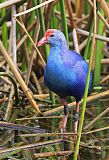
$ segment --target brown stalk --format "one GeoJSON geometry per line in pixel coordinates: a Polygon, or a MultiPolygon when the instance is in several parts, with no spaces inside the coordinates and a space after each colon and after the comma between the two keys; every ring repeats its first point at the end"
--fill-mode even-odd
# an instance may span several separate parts
{"type": "Polygon", "coordinates": [[[29,90],[22,78],[17,69],[15,64],[13,63],[11,58],[9,56],[0,39],[0,48],[1,52],[5,58],[7,62],[8,63],[11,70],[19,83],[24,93],[28,99],[33,108],[39,113],[42,114],[40,110],[39,109],[39,108],[34,99],[33,96],[32,92],[29,90]]]}
{"type": "MultiPolygon", "coordinates": [[[[100,36],[102,35],[95,34],[95,39],[97,39],[105,42],[109,42],[109,38],[105,36],[100,36]]],[[[80,34],[84,35],[88,37],[89,36],[89,32],[86,31],[78,28],[76,28],[76,29],[78,33],[79,34],[80,34]]],[[[93,37],[93,33],[92,32],[91,37],[93,37]]]]}
{"type": "Polygon", "coordinates": [[[100,82],[100,84],[101,84],[109,80],[109,75],[107,75],[107,76],[103,78],[100,82]]]}
{"type": "Polygon", "coordinates": [[[80,0],[76,0],[75,3],[75,7],[76,17],[78,17],[80,8],[80,0]]]}
{"type": "Polygon", "coordinates": [[[105,127],[97,129],[87,132],[84,133],[86,134],[90,134],[102,131],[107,130],[109,130],[109,126],[108,126],[106,127],[105,127]]]}
{"type": "Polygon", "coordinates": [[[105,0],[97,0],[98,3],[100,3],[100,5],[104,12],[108,20],[109,23],[109,8],[105,0]]]}
{"type": "Polygon", "coordinates": [[[0,4],[0,9],[5,7],[9,7],[9,6],[19,2],[22,0],[14,0],[12,1],[7,1],[0,4]]]}
{"type": "MultiPolygon", "coordinates": [[[[28,37],[29,36],[25,35],[24,35],[22,38],[20,34],[20,36],[21,38],[18,44],[17,43],[16,51],[20,48],[28,37]]],[[[22,58],[21,56],[20,60],[22,58]]]]}
{"type": "Polygon", "coordinates": [[[71,6],[71,0],[66,0],[66,3],[69,16],[70,24],[72,29],[76,28],[75,27],[73,15],[73,12],[71,6]]]}
{"type": "MultiPolygon", "coordinates": [[[[58,132],[59,133],[55,132],[53,133],[38,133],[24,134],[20,134],[20,137],[26,137],[24,138],[29,137],[52,137],[50,136],[55,137],[65,135],[66,136],[70,136],[75,135],[78,133],[68,132],[62,133],[61,131],[60,133],[58,132]]],[[[81,133],[84,134],[86,133],[81,133]]]]}
{"type": "Polygon", "coordinates": [[[9,85],[11,85],[11,83],[8,79],[7,77],[1,76],[0,78],[4,80],[6,84],[7,83],[9,85]]]}
{"type": "Polygon", "coordinates": [[[86,38],[79,46],[79,47],[80,53],[81,51],[87,44],[87,42],[88,38],[86,38]]]}
{"type": "Polygon", "coordinates": [[[59,1],[57,0],[54,1],[48,4],[47,8],[45,12],[45,24],[47,30],[49,28],[49,24],[51,16],[52,9],[54,5],[59,1]]]}
{"type": "MultiPolygon", "coordinates": [[[[109,58],[103,58],[105,59],[101,59],[101,63],[104,64],[109,64],[109,58]]],[[[89,64],[89,60],[85,60],[88,62],[89,64]]]]}
{"type": "Polygon", "coordinates": [[[50,152],[38,153],[33,155],[33,158],[40,158],[44,157],[57,156],[66,156],[73,153],[73,151],[61,151],[59,152],[50,152]]]}
{"type": "Polygon", "coordinates": [[[28,86],[29,81],[32,68],[33,60],[34,56],[33,58],[35,52],[32,48],[32,51],[30,55],[30,58],[28,63],[28,67],[25,80],[26,85],[28,86]]]}
{"type": "Polygon", "coordinates": [[[46,119],[59,118],[59,119],[63,117],[64,116],[49,116],[43,117],[45,116],[41,117],[37,116],[39,117],[31,117],[27,118],[29,117],[16,119],[16,121],[20,121],[31,120],[42,119],[46,119]]]}
{"type": "MultiPolygon", "coordinates": [[[[109,96],[109,90],[96,94],[93,95],[88,97],[87,100],[87,102],[91,102],[98,99],[108,96],[109,96]]],[[[63,111],[63,106],[62,106],[55,108],[45,112],[43,112],[43,115],[46,116],[51,115],[58,114],[63,111]]],[[[70,110],[75,107],[76,103],[77,102],[73,102],[68,104],[69,108],[69,110],[70,110]]],[[[80,103],[81,106],[82,102],[82,100],[80,103]]]]}
{"type": "MultiPolygon", "coordinates": [[[[37,54],[34,49],[34,47],[32,43],[31,46],[32,50],[31,48],[30,58],[27,71],[25,81],[25,82],[28,86],[29,81],[32,68],[34,55],[36,53],[37,54]]],[[[36,44],[38,36],[39,32],[38,33],[39,29],[40,26],[38,22],[36,28],[37,26],[37,33],[36,31],[33,38],[36,40],[34,40],[36,44]]],[[[37,56],[37,55],[36,54],[36,56],[37,56]]],[[[40,59],[40,58],[39,57],[39,59],[40,59]]]]}
{"type": "MultiPolygon", "coordinates": [[[[35,26],[36,26],[37,22],[35,19],[32,23],[33,24],[31,24],[27,27],[27,31],[30,32],[32,31],[35,26]]],[[[21,35],[17,40],[17,46],[25,35],[26,35],[25,32],[24,32],[21,38],[21,35]]]]}
{"type": "Polygon", "coordinates": [[[31,127],[17,124],[11,123],[0,121],[0,127],[3,128],[15,130],[25,130],[34,132],[39,133],[43,133],[46,131],[43,129],[38,129],[34,127],[31,127]]]}
{"type": "MultiPolygon", "coordinates": [[[[109,30],[109,25],[107,21],[105,19],[101,14],[99,11],[97,13],[100,18],[106,26],[109,30]]],[[[88,1],[91,6],[92,8],[93,6],[93,4],[91,0],[88,0],[88,1]]],[[[90,21],[89,20],[89,22],[90,22],[90,21]]]]}
{"type": "Polygon", "coordinates": [[[88,31],[89,31],[92,23],[93,15],[93,6],[90,11],[89,16],[87,21],[87,25],[85,26],[85,30],[88,31]]]}
{"type": "MultiPolygon", "coordinates": [[[[31,15],[31,12],[29,13],[28,14],[24,16],[24,23],[27,29],[28,19],[30,19],[31,15]]],[[[30,8],[32,8],[32,0],[28,0],[27,2],[26,9],[27,10],[30,8]]]]}
{"type": "MultiPolygon", "coordinates": [[[[10,35],[12,39],[11,38],[11,42],[9,50],[13,51],[12,52],[12,56],[13,62],[16,66],[16,22],[13,18],[13,15],[16,14],[16,9],[15,5],[12,5],[11,8],[11,22],[12,20],[11,29],[11,34],[10,35]]],[[[14,100],[14,91],[15,93],[14,89],[14,85],[12,83],[11,85],[10,92],[7,106],[4,119],[7,121],[9,121],[11,114],[13,106],[14,100]]]]}
{"type": "Polygon", "coordinates": [[[14,17],[22,16],[23,15],[27,14],[37,9],[50,3],[55,0],[49,0],[47,1],[46,1],[38,5],[27,10],[14,15],[14,17]]]}
{"type": "Polygon", "coordinates": [[[4,61],[0,62],[0,69],[6,62],[6,60],[2,60],[4,61]]]}
{"type": "Polygon", "coordinates": [[[72,30],[73,41],[74,43],[75,51],[79,53],[79,47],[78,43],[77,34],[75,28],[74,20],[72,12],[71,4],[71,0],[66,0],[66,3],[69,16],[70,23],[72,30]]]}
{"type": "Polygon", "coordinates": [[[42,142],[32,144],[24,145],[17,147],[10,148],[6,149],[2,149],[0,150],[0,154],[7,153],[17,150],[22,149],[22,150],[26,149],[30,149],[36,147],[42,147],[48,145],[53,145],[54,144],[63,142],[63,140],[61,139],[57,139],[59,140],[54,140],[42,142]]]}
{"type": "MultiPolygon", "coordinates": [[[[29,59],[29,57],[28,54],[29,56],[28,52],[26,42],[25,40],[21,47],[21,52],[22,58],[25,57],[26,66],[28,67],[29,59]]],[[[21,27],[20,30],[20,37],[23,37],[24,33],[24,29],[23,31],[21,27]]],[[[20,22],[22,23],[22,17],[19,17],[20,22]]]]}
{"type": "Polygon", "coordinates": [[[42,90],[39,82],[35,73],[33,71],[32,73],[32,77],[35,83],[35,85],[37,89],[39,94],[42,94],[42,90]]]}
{"type": "Polygon", "coordinates": [[[6,97],[2,98],[0,100],[0,105],[1,105],[7,101],[9,99],[6,97]]]}
{"type": "Polygon", "coordinates": [[[95,118],[86,126],[85,125],[84,129],[92,128],[90,127],[103,116],[109,112],[109,107],[101,113],[95,118]]]}
{"type": "Polygon", "coordinates": [[[39,95],[34,95],[34,98],[40,98],[44,99],[49,97],[49,94],[41,94],[39,95]]]}
{"type": "Polygon", "coordinates": [[[36,45],[27,31],[24,25],[25,24],[21,24],[18,19],[17,19],[14,17],[19,25],[22,27],[25,32],[32,43],[38,54],[43,63],[44,67],[45,66],[45,62],[41,54],[36,46],[36,45]]]}
{"type": "Polygon", "coordinates": [[[8,98],[8,102],[5,114],[4,119],[5,121],[9,121],[11,114],[13,106],[14,98],[14,88],[12,84],[11,87],[10,93],[8,98]]]}
{"type": "Polygon", "coordinates": [[[82,17],[83,18],[76,19],[75,25],[78,26],[82,25],[80,24],[83,23],[85,22],[83,21],[87,21],[87,20],[89,16],[90,15],[86,15],[82,17]]]}

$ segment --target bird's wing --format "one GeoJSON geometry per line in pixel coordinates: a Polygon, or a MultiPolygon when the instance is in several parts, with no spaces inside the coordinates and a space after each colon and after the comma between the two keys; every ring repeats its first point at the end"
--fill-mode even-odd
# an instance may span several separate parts
{"type": "Polygon", "coordinates": [[[87,66],[88,66],[86,61],[85,61],[81,55],[74,51],[68,50],[66,54],[65,52],[62,56],[62,60],[65,66],[65,67],[70,68],[70,70],[75,68],[77,64],[81,64],[79,65],[85,69],[87,69],[86,65],[87,66]]]}
{"type": "MultiPolygon", "coordinates": [[[[81,55],[74,51],[70,51],[69,49],[68,53],[64,54],[64,56],[62,57],[64,65],[64,69],[65,71],[63,72],[68,74],[66,76],[70,77],[69,78],[69,84],[70,82],[70,81],[74,83],[76,82],[77,83],[81,84],[85,83],[88,71],[88,65],[86,61],[85,61],[81,55]]],[[[88,90],[89,94],[91,92],[92,84],[92,72],[91,70],[90,76],[89,91],[88,90]]]]}
{"type": "MultiPolygon", "coordinates": [[[[80,81],[84,81],[82,80],[86,81],[86,79],[88,71],[88,65],[86,61],[85,61],[81,55],[74,51],[68,50],[68,53],[65,54],[65,52],[63,58],[62,56],[63,61],[64,71],[64,75],[65,73],[67,78],[68,76],[71,81],[72,81],[72,79],[79,82],[80,81]]],[[[90,81],[92,81],[92,73],[91,71],[91,76],[90,81]]]]}

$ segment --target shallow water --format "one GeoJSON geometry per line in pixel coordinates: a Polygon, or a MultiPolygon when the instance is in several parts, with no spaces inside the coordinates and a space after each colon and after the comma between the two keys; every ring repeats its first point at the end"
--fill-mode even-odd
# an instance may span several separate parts
{"type": "MultiPolygon", "coordinates": [[[[109,125],[109,113],[105,114],[94,123],[86,131],[84,128],[88,125],[99,115],[108,108],[109,100],[108,96],[107,98],[100,99],[92,103],[88,103],[87,106],[85,116],[84,124],[83,128],[83,133],[94,131],[93,133],[82,134],[81,139],[79,155],[80,156],[80,160],[109,160],[109,130],[104,127],[108,127],[109,125]],[[103,127],[104,129],[105,130],[101,130],[103,127]],[[99,131],[96,129],[101,129],[99,131]]],[[[31,127],[33,127],[33,130],[25,130],[25,128],[22,129],[24,130],[14,131],[9,129],[1,129],[0,132],[0,149],[6,148],[10,148],[14,146],[18,143],[21,143],[21,145],[38,143],[41,142],[48,142],[48,140],[50,140],[55,141],[55,140],[63,138],[61,135],[47,135],[45,136],[42,132],[38,135],[32,136],[32,133],[36,133],[35,129],[39,128],[47,130],[46,131],[46,133],[60,133],[59,124],[62,114],[58,114],[54,119],[54,116],[46,117],[42,117],[38,118],[32,111],[31,113],[31,106],[29,110],[28,106],[27,108],[20,108],[20,110],[16,108],[13,108],[13,112],[14,116],[16,114],[18,119],[20,119],[21,120],[16,120],[16,124],[17,123],[24,126],[25,125],[31,127]],[[29,136],[24,136],[25,132],[29,136]],[[30,119],[25,119],[28,118],[29,115],[30,119]],[[22,133],[23,137],[21,135],[22,133]]],[[[65,143],[62,142],[54,144],[47,145],[43,145],[39,148],[35,147],[26,151],[26,150],[15,155],[12,155],[13,158],[16,158],[24,160],[25,158],[30,160],[34,159],[32,156],[34,153],[55,152],[67,151],[71,151],[74,152],[75,142],[74,144],[74,139],[73,135],[67,135],[65,138],[65,143]],[[27,158],[30,156],[32,158],[27,158]]],[[[41,158],[37,158],[35,159],[41,160],[72,160],[73,158],[73,152],[71,155],[67,155],[66,157],[54,156],[41,158]]],[[[71,111],[70,111],[68,120],[67,124],[67,128],[66,132],[68,133],[72,133],[73,121],[73,115],[71,111]]],[[[45,110],[46,109],[52,109],[52,106],[51,108],[46,105],[44,107],[44,112],[45,110]]],[[[81,106],[80,108],[80,114],[81,112],[81,106]]],[[[6,157],[8,156],[7,154],[6,157]]]]}
{"type": "MultiPolygon", "coordinates": [[[[79,152],[80,158],[82,160],[108,160],[109,158],[109,128],[108,130],[98,131],[95,132],[90,134],[84,135],[82,135],[81,139],[80,150],[80,154],[79,152]]],[[[87,104],[86,112],[85,116],[84,127],[88,124],[98,115],[106,109],[109,103],[109,99],[107,98],[103,98],[105,99],[100,99],[97,101],[93,103],[89,104],[87,104]]],[[[93,124],[90,128],[85,131],[84,129],[83,132],[90,131],[102,128],[109,126],[109,114],[107,113],[93,124]]],[[[44,120],[47,121],[46,126],[45,128],[49,131],[48,132],[54,133],[55,132],[59,132],[59,124],[60,118],[55,118],[51,119],[44,120]]],[[[65,150],[74,150],[74,145],[73,141],[72,136],[67,136],[67,145],[63,147],[63,144],[59,145],[58,149],[61,151],[65,149],[64,148],[65,147],[66,148],[65,150]]],[[[72,132],[72,122],[73,118],[72,113],[70,113],[67,125],[67,132],[72,132]]],[[[73,159],[73,154],[66,156],[66,159],[71,160],[73,159]]],[[[49,137],[49,139],[56,139],[56,137],[49,137]]],[[[57,148],[55,145],[54,150],[54,151],[58,151],[55,149],[57,148]]],[[[58,135],[57,138],[60,138],[58,135]]],[[[60,159],[59,156],[58,159],[60,159]]]]}

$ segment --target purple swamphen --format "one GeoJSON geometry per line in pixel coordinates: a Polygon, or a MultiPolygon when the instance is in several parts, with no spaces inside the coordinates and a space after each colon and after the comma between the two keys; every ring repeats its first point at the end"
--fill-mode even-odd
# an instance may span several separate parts
{"type": "MultiPolygon", "coordinates": [[[[66,97],[69,96],[74,96],[76,100],[76,108],[74,114],[74,132],[77,133],[77,129],[79,114],[79,103],[81,100],[81,99],[83,96],[85,88],[87,74],[88,72],[88,65],[86,61],[82,58],[82,56],[74,51],[72,51],[68,49],[66,40],[64,35],[61,31],[54,29],[48,29],[43,37],[38,43],[38,47],[43,45],[44,44],[50,44],[51,48],[50,49],[50,53],[48,57],[47,63],[44,70],[44,80],[49,89],[55,93],[60,96],[62,104],[63,106],[64,104],[64,117],[61,122],[61,128],[64,132],[66,128],[66,126],[68,115],[68,107],[66,97]]],[[[88,89],[89,94],[91,92],[92,84],[92,72],[91,70],[90,76],[89,91],[88,89]]]]}

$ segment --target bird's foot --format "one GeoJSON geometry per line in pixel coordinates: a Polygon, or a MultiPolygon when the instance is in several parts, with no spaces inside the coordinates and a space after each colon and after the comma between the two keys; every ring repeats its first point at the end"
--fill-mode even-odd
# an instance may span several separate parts
{"type": "Polygon", "coordinates": [[[74,141],[78,140],[77,139],[77,133],[78,125],[79,117],[79,113],[78,112],[74,112],[74,116],[73,121],[74,121],[73,126],[73,132],[75,133],[74,137],[74,141]]]}
{"type": "Polygon", "coordinates": [[[74,112],[74,119],[73,117],[74,122],[77,122],[79,119],[79,113],[78,112],[74,112]]]}
{"type": "Polygon", "coordinates": [[[59,128],[62,134],[61,138],[64,140],[67,140],[68,137],[62,133],[66,133],[66,127],[68,116],[69,115],[65,115],[62,119],[59,124],[59,128]]]}
{"type": "Polygon", "coordinates": [[[65,133],[66,131],[66,127],[68,116],[69,110],[68,109],[68,105],[64,102],[67,102],[63,99],[60,100],[63,102],[64,106],[64,116],[61,121],[59,125],[59,127],[61,131],[61,132],[65,133]]]}
{"type": "Polygon", "coordinates": [[[59,127],[61,131],[61,133],[65,133],[66,131],[66,127],[68,116],[69,115],[65,115],[60,122],[59,127]]]}

